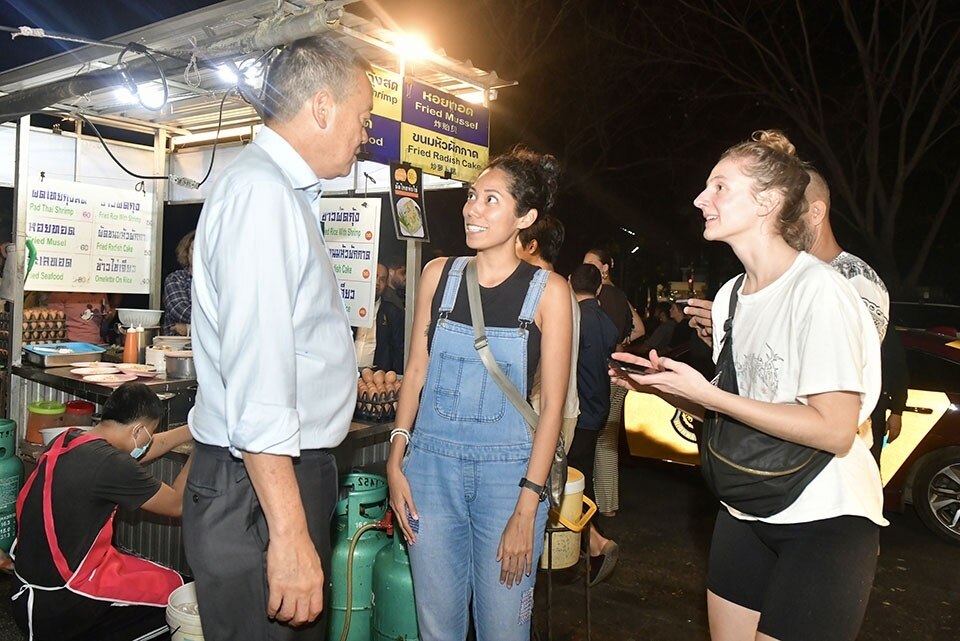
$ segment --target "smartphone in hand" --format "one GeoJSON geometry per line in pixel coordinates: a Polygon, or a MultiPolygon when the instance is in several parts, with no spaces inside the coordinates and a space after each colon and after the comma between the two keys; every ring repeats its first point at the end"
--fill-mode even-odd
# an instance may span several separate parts
{"type": "Polygon", "coordinates": [[[617,359],[611,357],[608,362],[609,368],[632,374],[645,374],[652,373],[650,369],[646,367],[617,359]]]}

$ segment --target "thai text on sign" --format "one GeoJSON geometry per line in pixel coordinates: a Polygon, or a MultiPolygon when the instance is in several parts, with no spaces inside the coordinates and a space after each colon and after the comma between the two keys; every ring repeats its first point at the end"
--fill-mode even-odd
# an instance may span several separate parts
{"type": "Polygon", "coordinates": [[[32,179],[27,197],[26,234],[37,250],[37,259],[24,285],[26,290],[137,293],[149,293],[152,264],[152,248],[154,228],[153,198],[149,193],[65,181],[32,179]]]}

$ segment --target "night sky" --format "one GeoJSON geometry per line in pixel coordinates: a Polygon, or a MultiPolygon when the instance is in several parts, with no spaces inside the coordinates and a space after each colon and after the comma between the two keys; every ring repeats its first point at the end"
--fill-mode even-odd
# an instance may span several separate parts
{"type": "MultiPolygon", "coordinates": [[[[566,172],[563,192],[555,213],[567,224],[568,239],[558,268],[567,272],[590,246],[608,246],[620,259],[618,275],[628,291],[658,278],[682,279],[691,266],[716,284],[738,268],[727,246],[703,241],[701,216],[691,203],[722,150],[761,128],[784,128],[803,157],[813,161],[834,181],[810,131],[799,126],[791,106],[770,98],[769,86],[752,89],[729,81],[716,65],[742,65],[751,55],[749,38],[733,37],[709,24],[698,24],[671,4],[651,0],[583,2],[556,0],[384,0],[351,5],[351,12],[380,16],[385,25],[423,34],[432,46],[521,83],[503,90],[492,106],[492,154],[520,142],[562,158],[566,172]],[[691,61],[678,54],[677,44],[693,58],[720,46],[730,57],[691,61]]],[[[765,62],[782,55],[808,56],[826,107],[826,129],[837,156],[849,161],[865,144],[845,135],[848,125],[868,119],[867,99],[860,89],[856,52],[847,38],[839,2],[803,2],[810,51],[796,47],[800,26],[795,13],[773,0],[750,3],[722,0],[746,19],[748,33],[767,48],[765,62]]],[[[889,283],[900,282],[916,261],[917,250],[950,181],[960,170],[955,151],[959,143],[960,101],[952,99],[944,108],[945,125],[904,191],[891,251],[869,240],[846,221],[843,201],[835,198],[834,226],[841,245],[873,263],[889,283]]],[[[0,25],[16,27],[25,24],[99,39],[214,2],[171,0],[161,2],[0,0],[0,25]]],[[[931,298],[960,303],[960,278],[951,258],[960,252],[960,220],[956,203],[947,215],[916,284],[930,287],[931,298]]],[[[66,44],[0,35],[0,66],[7,68],[51,54],[66,44]]],[[[940,2],[933,23],[951,34],[960,29],[960,3],[940,2]]],[[[895,153],[884,153],[874,176],[866,165],[853,172],[858,180],[888,182],[895,153]]],[[[897,133],[898,110],[877,124],[884,136],[897,133]]],[[[887,43],[900,26],[887,15],[881,24],[887,43]]],[[[948,50],[940,68],[960,69],[957,52],[948,50]]],[[[792,82],[775,72],[770,83],[792,82]]],[[[803,92],[802,77],[788,91],[803,92]]],[[[853,22],[869,22],[869,16],[852,15],[853,22]]],[[[915,290],[904,292],[904,299],[920,295],[915,290]]],[[[854,14],[866,3],[853,2],[854,14]]],[[[934,108],[920,101],[918,110],[934,108]]]]}

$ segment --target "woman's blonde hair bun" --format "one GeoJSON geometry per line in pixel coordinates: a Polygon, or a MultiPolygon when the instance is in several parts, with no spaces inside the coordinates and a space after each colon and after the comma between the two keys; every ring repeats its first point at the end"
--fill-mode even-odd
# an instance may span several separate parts
{"type": "Polygon", "coordinates": [[[770,129],[772,130],[759,130],[754,132],[751,137],[753,141],[777,151],[793,157],[797,156],[796,148],[782,131],[770,129]]]}

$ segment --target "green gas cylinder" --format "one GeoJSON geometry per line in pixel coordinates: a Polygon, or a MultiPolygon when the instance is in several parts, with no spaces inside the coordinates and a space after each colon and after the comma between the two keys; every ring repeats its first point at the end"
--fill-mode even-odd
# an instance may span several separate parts
{"type": "Polygon", "coordinates": [[[400,531],[396,529],[393,535],[393,544],[383,547],[376,556],[373,572],[373,608],[371,641],[417,641],[419,637],[418,626],[410,565],[406,544],[400,531]]]}
{"type": "Polygon", "coordinates": [[[16,500],[23,481],[23,463],[16,454],[16,423],[9,419],[0,419],[0,547],[5,553],[9,551],[17,532],[16,523],[16,500]]]}
{"type": "Polygon", "coordinates": [[[337,504],[333,524],[332,540],[333,544],[328,638],[332,641],[369,641],[373,602],[371,585],[374,564],[377,553],[390,542],[385,532],[374,527],[386,516],[388,508],[388,490],[386,480],[382,476],[355,471],[340,478],[340,499],[337,504]]]}

